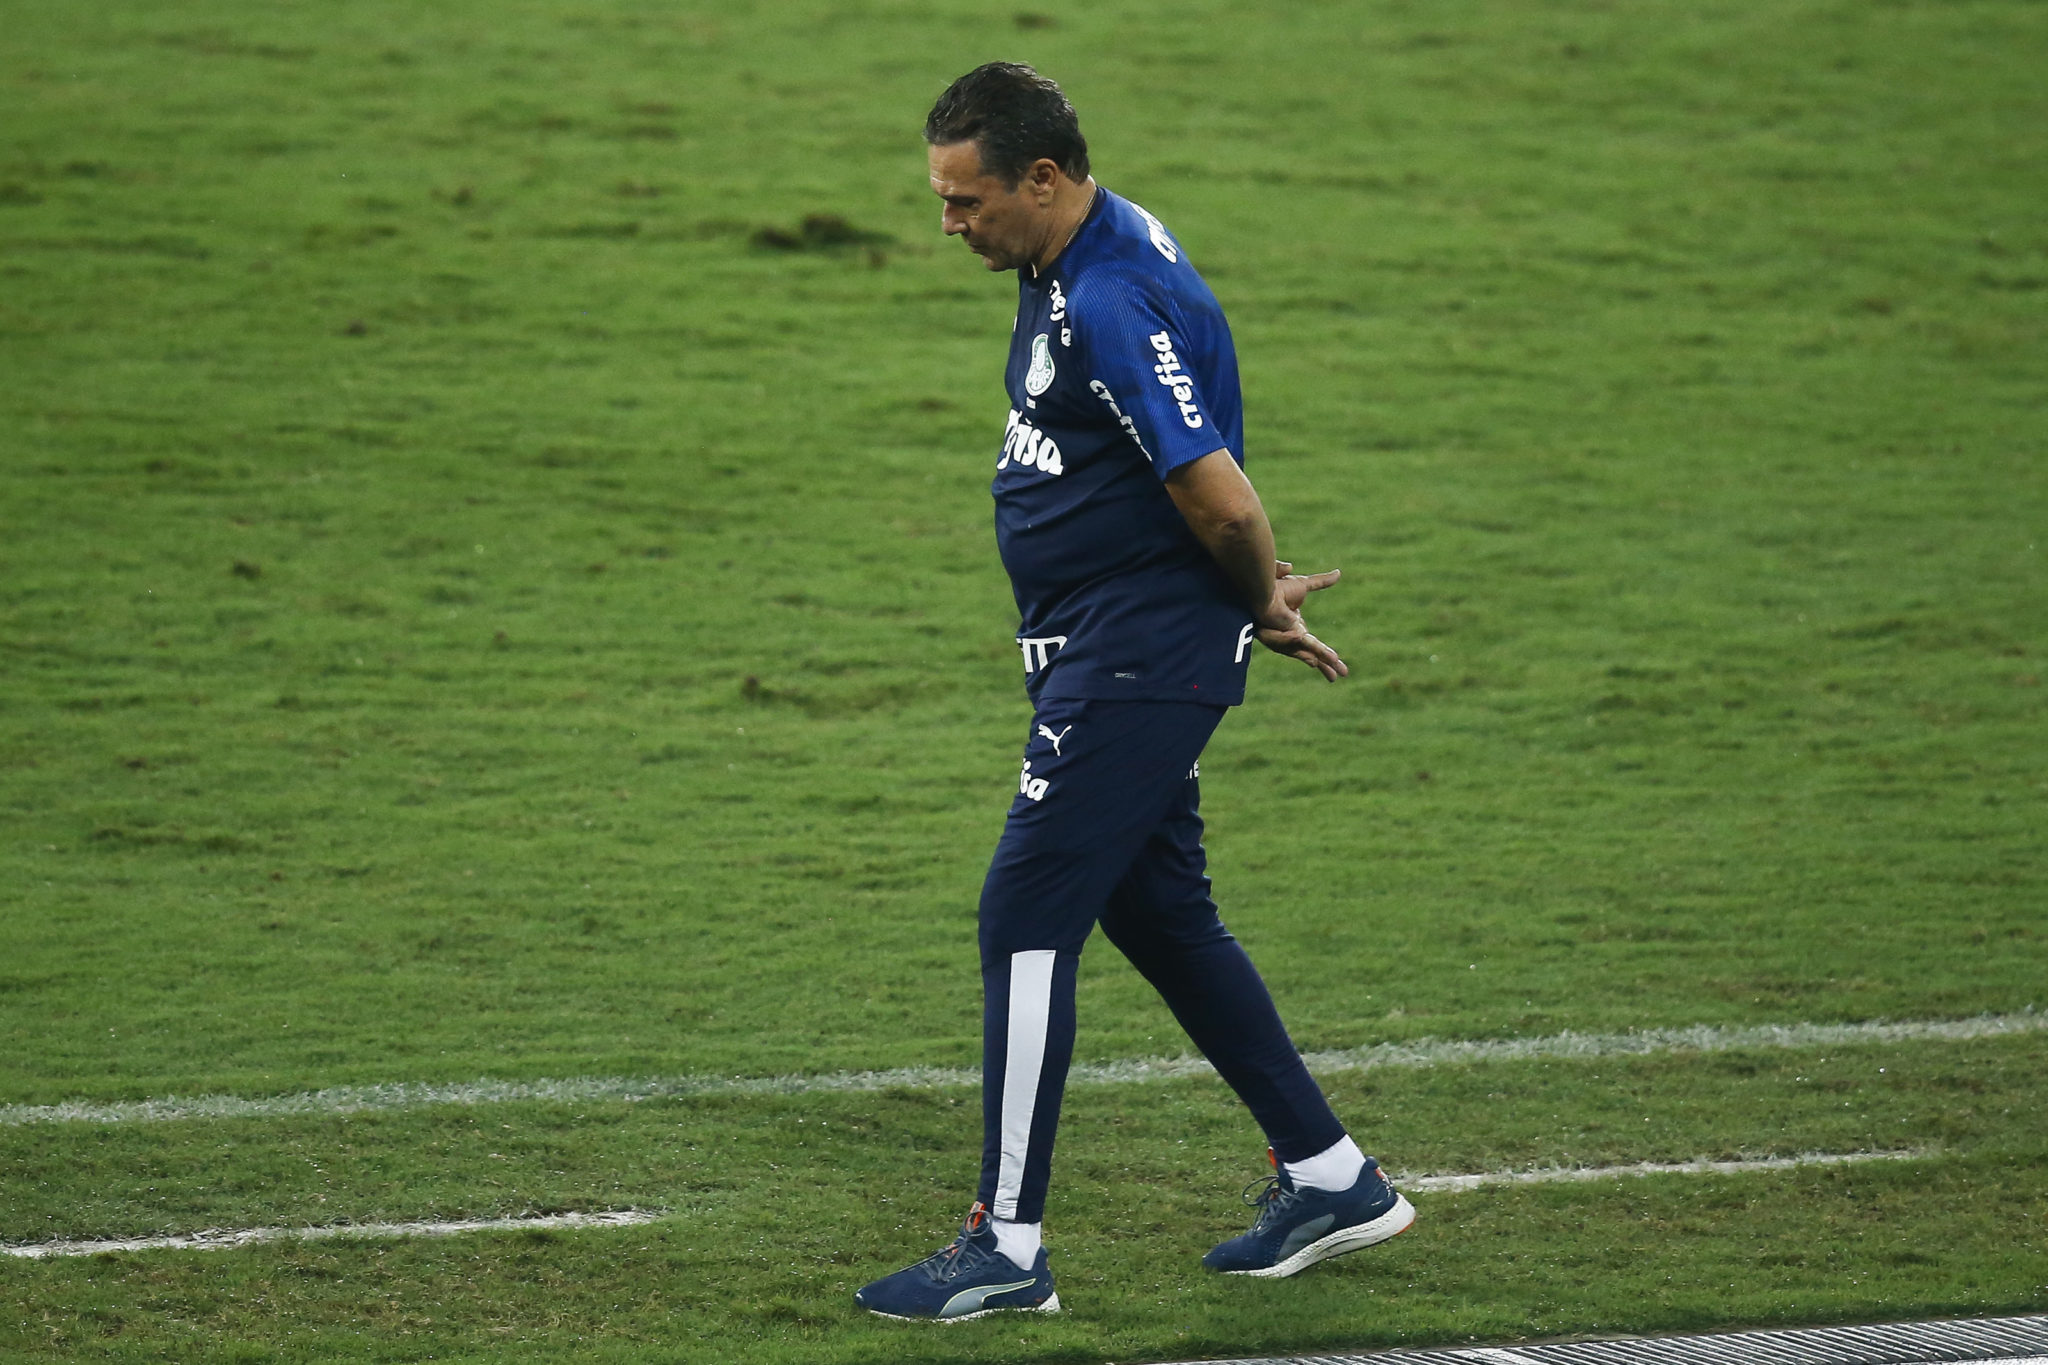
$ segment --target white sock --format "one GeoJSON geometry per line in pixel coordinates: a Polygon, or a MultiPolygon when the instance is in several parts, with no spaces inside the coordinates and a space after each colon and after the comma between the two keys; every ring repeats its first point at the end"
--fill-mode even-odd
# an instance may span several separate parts
{"type": "Polygon", "coordinates": [[[1041,1244],[1041,1224],[1014,1222],[991,1217],[990,1223],[999,1251],[1020,1269],[1027,1272],[1033,1270],[1041,1244]]]}
{"type": "Polygon", "coordinates": [[[1298,1187],[1307,1187],[1330,1192],[1340,1192],[1350,1189],[1357,1181],[1364,1167],[1365,1157],[1350,1136],[1346,1135],[1327,1149],[1303,1161],[1283,1163],[1289,1178],[1298,1187]]]}

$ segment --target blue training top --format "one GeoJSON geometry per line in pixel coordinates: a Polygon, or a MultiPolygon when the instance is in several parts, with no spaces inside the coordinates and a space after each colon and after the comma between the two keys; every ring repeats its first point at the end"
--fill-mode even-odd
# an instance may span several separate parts
{"type": "Polygon", "coordinates": [[[1165,228],[1145,210],[1098,186],[1094,203],[1070,243],[1044,273],[1019,270],[1020,302],[1004,379],[1012,407],[992,489],[999,550],[1017,601],[1027,689],[1032,698],[1180,700],[1229,705],[1241,702],[1252,644],[1251,616],[1212,557],[1194,536],[1162,484],[1169,471],[1222,448],[1243,463],[1241,399],[1234,346],[1220,305],[1165,228]]]}

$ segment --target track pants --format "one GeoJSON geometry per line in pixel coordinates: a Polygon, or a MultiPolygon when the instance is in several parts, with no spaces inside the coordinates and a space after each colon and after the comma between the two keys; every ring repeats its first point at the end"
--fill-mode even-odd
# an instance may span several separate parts
{"type": "Polygon", "coordinates": [[[1337,1143],[1345,1134],[1290,1040],[1255,967],[1222,923],[1209,893],[1199,815],[1198,758],[1227,708],[1180,702],[1047,700],[1034,715],[1018,790],[981,893],[979,931],[984,990],[984,1152],[978,1197],[1000,1219],[1041,1222],[1059,1110],[1075,1037],[1075,977],[1082,948],[1096,923],[1164,999],[1189,1037],[1249,1108],[1281,1161],[1301,1161],[1337,1143]]]}

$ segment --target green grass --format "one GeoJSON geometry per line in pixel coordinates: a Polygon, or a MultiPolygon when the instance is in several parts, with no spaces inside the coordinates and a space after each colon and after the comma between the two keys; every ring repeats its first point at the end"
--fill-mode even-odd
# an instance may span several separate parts
{"type": "MultiPolygon", "coordinates": [[[[297,1246],[179,1257],[105,1256],[49,1268],[24,1310],[58,1321],[18,1332],[37,1351],[132,1360],[188,1351],[214,1359],[667,1360],[1088,1361],[1282,1350],[1333,1340],[1388,1346],[1559,1332],[1695,1329],[1742,1319],[1823,1322],[1902,1313],[1980,1314],[2029,1308],[2027,1255],[2010,1242],[2011,1204],[2034,1188],[2011,1166],[1976,1158],[1925,1172],[1870,1168],[1758,1178],[1662,1177],[1594,1193],[1548,1189],[1425,1201],[1421,1217],[1457,1217],[1455,1228],[1420,1224],[1368,1267],[1276,1288],[1191,1276],[1158,1260],[1173,1223],[1111,1184],[1082,1181],[1101,1216],[1127,1232],[1070,1237],[1061,1265],[1063,1299],[1087,1307],[1046,1321],[986,1320],[938,1330],[903,1324],[846,1322],[845,1295],[864,1273],[815,1231],[738,1213],[567,1237],[530,1233],[384,1246],[297,1246]],[[734,1300],[732,1286],[774,1281],[776,1292],[734,1300]],[[1588,1311],[1596,1295],[1615,1307],[1588,1311]],[[1942,1239],[1932,1253],[1916,1237],[1942,1239]],[[706,1233],[731,1240],[706,1248],[706,1233]]],[[[849,1233],[887,1228],[876,1219],[833,1224],[849,1233]]],[[[810,1209],[857,1203],[836,1189],[810,1209]]]]}
{"type": "Polygon", "coordinates": [[[2048,1202],[2036,1171],[2048,1153],[2033,1122],[2044,1075],[2037,1042],[1840,1049],[1823,1059],[1770,1053],[1469,1067],[1332,1080],[1332,1097],[1416,1171],[1917,1147],[1930,1160],[1744,1177],[1674,1177],[1418,1198],[1422,1222],[1390,1248],[1275,1287],[1208,1276],[1196,1259],[1237,1221],[1234,1195],[1249,1172],[1243,1125],[1214,1081],[1077,1091],[1070,1097],[1053,1219],[1065,1320],[971,1324],[939,1337],[849,1315],[845,1300],[883,1258],[914,1258],[956,1210],[979,1128],[971,1091],[589,1106],[526,1105],[308,1120],[0,1130],[6,1164],[33,1187],[16,1225],[47,1237],[364,1218],[406,1219],[640,1205],[671,1215],[647,1228],[405,1244],[283,1246],[227,1253],[119,1254],[37,1266],[14,1296],[23,1324],[0,1349],[100,1348],[117,1361],[193,1338],[192,1312],[220,1339],[262,1343],[281,1357],[488,1358],[506,1342],[598,1359],[901,1360],[1105,1359],[1623,1330],[1677,1330],[1746,1321],[2022,1311],[2041,1302],[2048,1202]]]}
{"type": "MultiPolygon", "coordinates": [[[[1218,893],[1306,1047],[1675,1024],[1959,1016],[2048,1004],[2043,688],[2048,103],[2037,75],[2048,13],[2021,1],[1303,7],[1090,7],[1029,28],[965,5],[196,4],[10,8],[0,96],[0,1104],[491,1076],[803,1072],[977,1060],[972,907],[1026,720],[987,504],[1010,295],[937,231],[915,127],[946,79],[993,55],[1037,60],[1074,94],[1104,179],[1169,222],[1230,310],[1245,366],[1250,467],[1296,561],[1348,571],[1314,619],[1355,665],[1339,688],[1270,658],[1204,761],[1218,893]]],[[[627,1359],[904,1359],[913,1339],[854,1318],[844,1290],[941,1236],[965,1195],[973,1109],[946,1095],[379,1115],[349,1121],[0,1129],[0,1241],[294,1220],[644,1205],[675,1213],[649,1230],[0,1266],[18,1351],[92,1359],[561,1354],[627,1359]],[[869,1133],[765,1176],[793,1116],[869,1133]],[[502,1121],[547,1137],[475,1151],[502,1121]]],[[[1257,1139],[1212,1085],[1076,1093],[1051,1214],[1073,1318],[947,1340],[986,1359],[1078,1360],[1970,1311],[2041,1302],[2038,1049],[1901,1047],[1895,1064],[1990,1087],[1960,1128],[1925,1088],[1845,1111],[1693,1061],[1450,1071],[1332,1088],[1396,1170],[1939,1144],[1936,1164],[1457,1196],[1384,1261],[1255,1294],[1186,1274],[1257,1139]],[[1664,1095],[1637,1134],[1623,1075],[1664,1095]]],[[[1111,951],[1083,967],[1081,1054],[1103,1059],[1179,1051],[1171,1019],[1111,951]]]]}

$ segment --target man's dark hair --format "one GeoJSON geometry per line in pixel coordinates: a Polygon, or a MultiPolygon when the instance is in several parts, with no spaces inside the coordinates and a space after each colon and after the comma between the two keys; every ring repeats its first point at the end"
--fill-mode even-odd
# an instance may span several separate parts
{"type": "Polygon", "coordinates": [[[959,78],[940,96],[927,117],[923,134],[929,145],[947,145],[973,140],[978,146],[982,169],[1014,190],[1032,164],[1042,158],[1052,160],[1071,181],[1085,182],[1090,172],[1087,144],[1080,130],[1075,110],[1057,84],[1024,64],[991,61],[959,78]]]}

